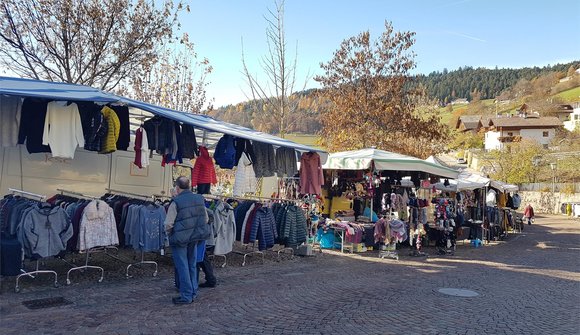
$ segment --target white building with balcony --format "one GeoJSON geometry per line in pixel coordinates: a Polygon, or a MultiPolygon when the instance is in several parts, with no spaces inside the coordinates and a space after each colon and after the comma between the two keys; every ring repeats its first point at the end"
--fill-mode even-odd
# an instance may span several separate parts
{"type": "Polygon", "coordinates": [[[555,136],[556,130],[564,124],[556,117],[520,116],[514,116],[512,117],[505,117],[491,118],[487,124],[488,128],[485,134],[484,144],[486,150],[500,150],[510,143],[519,142],[525,139],[533,140],[546,147],[555,136]]]}
{"type": "Polygon", "coordinates": [[[563,121],[564,128],[570,131],[572,131],[580,129],[580,102],[574,104],[572,113],[569,114],[567,120],[563,121]]]}

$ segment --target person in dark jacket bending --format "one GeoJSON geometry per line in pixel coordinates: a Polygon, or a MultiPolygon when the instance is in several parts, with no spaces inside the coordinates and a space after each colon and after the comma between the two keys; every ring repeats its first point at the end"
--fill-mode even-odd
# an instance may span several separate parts
{"type": "Polygon", "coordinates": [[[190,304],[196,297],[198,288],[197,259],[197,251],[198,243],[209,238],[211,233],[203,196],[190,192],[190,180],[186,177],[179,177],[175,182],[175,193],[177,194],[169,206],[165,222],[165,230],[167,234],[172,251],[176,274],[176,284],[181,296],[173,298],[173,304],[190,304]]]}

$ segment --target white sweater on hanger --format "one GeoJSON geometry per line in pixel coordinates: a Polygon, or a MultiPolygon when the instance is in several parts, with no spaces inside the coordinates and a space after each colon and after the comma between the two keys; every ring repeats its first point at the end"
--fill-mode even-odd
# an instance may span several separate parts
{"type": "Polygon", "coordinates": [[[43,145],[50,145],[52,156],[68,159],[73,159],[77,145],[83,147],[85,143],[84,138],[79,111],[76,103],[72,103],[67,106],[65,101],[53,101],[47,104],[47,110],[44,127],[43,138],[43,145]]]}

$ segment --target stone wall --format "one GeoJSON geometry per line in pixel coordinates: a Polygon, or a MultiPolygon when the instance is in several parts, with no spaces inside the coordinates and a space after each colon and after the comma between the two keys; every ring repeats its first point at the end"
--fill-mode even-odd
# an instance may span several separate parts
{"type": "Polygon", "coordinates": [[[528,202],[530,203],[534,209],[535,213],[546,213],[559,214],[561,213],[560,208],[562,203],[571,202],[580,202],[580,194],[577,193],[570,195],[558,192],[554,193],[550,192],[522,191],[519,192],[522,199],[522,202],[520,210],[524,208],[528,202]]]}

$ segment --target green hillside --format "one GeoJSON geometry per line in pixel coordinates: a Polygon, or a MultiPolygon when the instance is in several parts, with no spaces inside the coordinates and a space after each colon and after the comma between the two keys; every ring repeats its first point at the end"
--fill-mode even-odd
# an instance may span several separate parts
{"type": "Polygon", "coordinates": [[[572,103],[575,102],[579,102],[580,100],[580,87],[576,87],[562,92],[556,95],[558,97],[562,98],[564,101],[572,103]]]}

